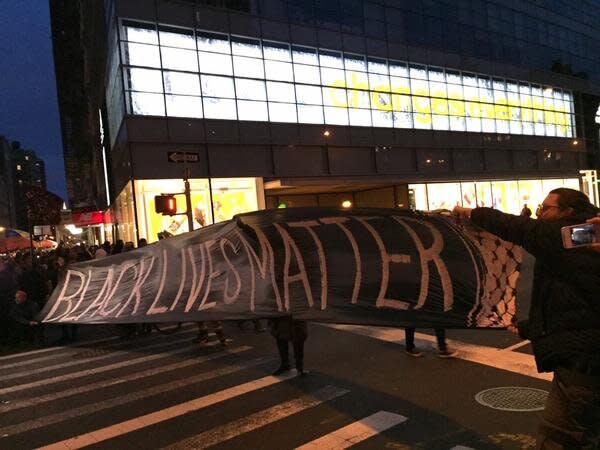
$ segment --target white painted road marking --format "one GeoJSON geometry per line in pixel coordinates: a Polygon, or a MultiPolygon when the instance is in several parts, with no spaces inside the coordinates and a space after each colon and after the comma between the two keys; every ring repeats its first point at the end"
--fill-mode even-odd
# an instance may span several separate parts
{"type": "MultiPolygon", "coordinates": [[[[188,346],[188,348],[182,348],[165,353],[159,353],[123,361],[95,368],[65,374],[23,384],[16,385],[0,389],[0,396],[8,393],[22,391],[36,387],[54,384],[67,380],[78,378],[85,376],[104,372],[125,367],[143,362],[151,361],[184,352],[189,350],[192,346],[188,346]]],[[[145,349],[162,347],[175,343],[188,341],[190,338],[179,340],[166,342],[146,347],[145,349]]]]}
{"type": "Polygon", "coordinates": [[[175,418],[242,395],[277,384],[297,376],[297,371],[292,371],[280,377],[268,376],[235,386],[167,408],[132,419],[52,444],[40,448],[46,450],[54,450],[77,449],[101,442],[175,418]]]}
{"type": "MultiPolygon", "coordinates": [[[[134,344],[142,344],[150,340],[154,341],[159,335],[148,335],[132,341],[123,341],[117,336],[110,337],[91,341],[85,341],[66,346],[59,346],[42,349],[29,352],[10,355],[4,357],[0,357],[0,360],[11,359],[16,359],[19,357],[40,353],[54,352],[53,354],[41,357],[21,360],[17,362],[0,365],[0,370],[4,370],[25,365],[30,365],[67,356],[72,356],[74,352],[67,352],[71,349],[79,349],[79,347],[87,347],[94,344],[105,343],[119,340],[119,342],[113,344],[94,347],[88,350],[104,350],[116,347],[127,346],[134,344]]],[[[189,328],[187,325],[185,328],[189,328]]]]}
{"type": "Polygon", "coordinates": [[[348,390],[329,385],[324,387],[313,393],[282,403],[270,408],[257,412],[246,417],[217,427],[192,437],[173,444],[165,448],[174,450],[184,448],[203,449],[223,442],[267,425],[346,394],[348,390]]]}
{"type": "Polygon", "coordinates": [[[149,345],[142,344],[125,350],[112,351],[102,355],[83,358],[70,361],[64,361],[53,365],[32,369],[26,369],[19,372],[13,372],[9,375],[0,376],[0,381],[6,381],[32,375],[65,368],[73,366],[86,364],[91,361],[95,362],[114,357],[135,353],[137,351],[145,351],[151,349],[163,347],[173,344],[191,340],[188,331],[185,338],[169,341],[161,340],[157,343],[149,345]]]}
{"type": "Polygon", "coordinates": [[[328,450],[345,449],[376,435],[408,420],[405,416],[385,411],[380,411],[372,415],[348,425],[299,447],[295,450],[328,450]]]}
{"type": "Polygon", "coordinates": [[[229,366],[200,374],[190,377],[154,386],[109,399],[103,399],[97,402],[85,405],[58,413],[46,415],[39,418],[0,428],[0,435],[5,434],[9,435],[14,434],[21,433],[81,416],[86,414],[90,414],[153,396],[159,394],[171,391],[204,381],[227,375],[262,364],[273,359],[269,357],[262,357],[254,359],[242,364],[229,366]]]}
{"type": "MultiPolygon", "coordinates": [[[[0,413],[20,408],[29,407],[43,403],[56,400],[110,386],[114,386],[120,384],[138,379],[149,377],[157,374],[175,370],[234,354],[240,353],[251,349],[253,347],[243,346],[226,350],[225,351],[198,357],[194,357],[175,363],[150,369],[145,369],[141,371],[127,375],[103,380],[93,383],[86,384],[82,386],[25,399],[12,401],[7,404],[0,404],[0,413]]],[[[177,353],[182,353],[190,350],[187,347],[177,351],[177,353]]],[[[172,353],[163,355],[165,358],[174,354],[172,353]]]]}
{"type": "Polygon", "coordinates": [[[524,340],[522,341],[517,343],[513,345],[503,349],[505,351],[512,351],[530,344],[530,341],[528,340],[524,340]]]}
{"type": "MultiPolygon", "coordinates": [[[[523,375],[542,380],[551,381],[553,376],[552,373],[538,373],[534,358],[532,355],[516,352],[511,352],[491,347],[465,343],[453,340],[448,340],[448,345],[452,347],[458,351],[456,358],[523,375]]],[[[354,333],[393,343],[404,342],[404,329],[380,327],[382,328],[353,325],[341,325],[323,324],[322,325],[335,329],[354,333]]],[[[421,333],[416,333],[416,339],[422,342],[435,343],[437,337],[421,333]]]]}

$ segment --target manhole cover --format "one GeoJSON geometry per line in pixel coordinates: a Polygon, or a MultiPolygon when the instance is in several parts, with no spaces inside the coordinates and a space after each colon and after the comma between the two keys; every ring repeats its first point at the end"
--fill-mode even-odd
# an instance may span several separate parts
{"type": "Polygon", "coordinates": [[[495,409],[507,411],[519,411],[526,412],[543,410],[548,395],[547,391],[533,388],[521,387],[499,387],[482,391],[475,395],[475,400],[482,405],[495,409]]]}

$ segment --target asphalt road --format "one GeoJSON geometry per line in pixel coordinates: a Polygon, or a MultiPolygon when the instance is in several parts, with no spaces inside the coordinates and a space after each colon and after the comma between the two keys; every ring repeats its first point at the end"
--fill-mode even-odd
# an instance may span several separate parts
{"type": "Polygon", "coordinates": [[[268,333],[243,332],[231,324],[224,327],[231,340],[225,349],[213,337],[206,347],[191,343],[196,329],[190,324],[172,336],[154,334],[127,342],[109,336],[95,343],[84,342],[74,346],[53,348],[0,357],[0,448],[9,450],[44,447],[61,449],[86,447],[108,449],[160,448],[281,449],[301,448],[406,449],[532,449],[539,412],[505,411],[481,405],[474,397],[483,390],[501,387],[549,388],[549,377],[537,374],[528,345],[504,330],[447,331],[450,344],[460,352],[454,359],[438,358],[431,334],[417,333],[417,343],[425,355],[418,359],[404,354],[402,330],[382,328],[310,325],[305,360],[309,375],[301,378],[294,370],[286,378],[269,375],[278,365],[274,341],[268,333]]]}

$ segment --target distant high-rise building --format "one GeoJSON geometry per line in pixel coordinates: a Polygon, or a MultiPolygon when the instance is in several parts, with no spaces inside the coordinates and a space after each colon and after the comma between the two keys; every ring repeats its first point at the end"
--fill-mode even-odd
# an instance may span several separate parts
{"type": "Polygon", "coordinates": [[[25,191],[30,185],[46,189],[46,181],[45,164],[43,160],[38,157],[34,151],[23,149],[18,141],[12,141],[11,150],[12,179],[14,195],[14,209],[16,217],[16,226],[20,229],[27,230],[29,226],[27,218],[25,191]]]}
{"type": "Polygon", "coordinates": [[[16,226],[15,206],[15,202],[12,171],[12,164],[11,147],[9,142],[4,136],[0,136],[0,227],[7,228],[11,228],[16,226]]]}
{"type": "Polygon", "coordinates": [[[96,62],[104,66],[103,60],[105,52],[104,10],[102,1],[69,0],[51,0],[51,22],[58,96],[65,167],[67,194],[71,208],[95,210],[107,208],[106,185],[103,166],[103,152],[100,137],[103,133],[99,112],[104,103],[104,74],[97,70],[96,62]]]}

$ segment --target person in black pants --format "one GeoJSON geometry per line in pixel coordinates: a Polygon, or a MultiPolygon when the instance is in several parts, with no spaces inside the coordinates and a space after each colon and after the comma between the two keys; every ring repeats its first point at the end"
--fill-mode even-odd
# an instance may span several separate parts
{"type": "Polygon", "coordinates": [[[290,317],[286,317],[269,320],[269,328],[273,336],[276,340],[280,359],[280,366],[272,375],[280,375],[290,370],[289,355],[289,342],[293,344],[296,369],[301,376],[305,376],[308,372],[304,370],[304,342],[308,336],[307,321],[302,321],[294,320],[290,317]]]}
{"type": "MultiPolygon", "coordinates": [[[[445,329],[443,328],[435,328],[435,332],[437,340],[438,350],[438,356],[442,358],[450,358],[456,356],[457,352],[449,349],[446,342],[445,329]]],[[[411,356],[418,357],[423,356],[422,352],[416,349],[414,340],[415,338],[415,328],[405,328],[405,343],[406,353],[411,356]]]]}

